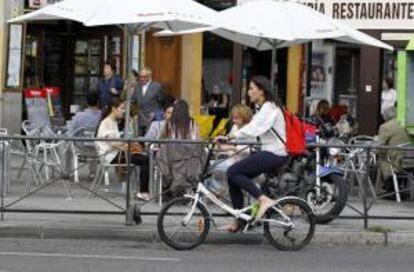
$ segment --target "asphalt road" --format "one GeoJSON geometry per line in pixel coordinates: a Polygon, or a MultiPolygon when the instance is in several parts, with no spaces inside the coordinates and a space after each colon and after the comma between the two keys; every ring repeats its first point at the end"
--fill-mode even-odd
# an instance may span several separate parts
{"type": "Polygon", "coordinates": [[[234,271],[293,271],[298,272],[307,271],[327,271],[331,272],[340,271],[373,271],[377,272],[386,271],[413,271],[414,263],[413,253],[414,247],[352,246],[339,247],[335,246],[324,247],[319,245],[311,245],[299,252],[280,252],[267,245],[226,246],[222,245],[203,245],[193,251],[181,252],[174,251],[159,243],[155,244],[148,244],[113,240],[109,241],[86,240],[34,239],[21,239],[1,238],[0,243],[0,272],[19,272],[28,271],[32,272],[63,271],[97,271],[101,272],[112,271],[166,271],[171,272],[180,271],[221,271],[225,272],[234,271]]]}

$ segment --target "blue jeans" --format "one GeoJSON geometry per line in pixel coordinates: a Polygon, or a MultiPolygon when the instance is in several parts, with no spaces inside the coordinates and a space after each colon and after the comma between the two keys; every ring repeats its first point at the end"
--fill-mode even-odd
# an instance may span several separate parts
{"type": "MultiPolygon", "coordinates": [[[[226,173],[230,166],[234,164],[235,163],[231,160],[227,159],[221,159],[214,162],[213,161],[213,166],[212,171],[215,172],[219,172],[226,173]]],[[[222,187],[222,186],[219,181],[218,181],[213,177],[212,177],[205,181],[205,185],[209,190],[214,191],[219,191],[222,187]]]]}
{"type": "Polygon", "coordinates": [[[270,173],[277,172],[279,168],[287,162],[289,156],[279,156],[267,151],[261,151],[250,155],[246,158],[232,165],[228,171],[228,176],[229,192],[234,209],[240,209],[244,207],[242,188],[245,190],[256,199],[263,194],[262,190],[256,186],[256,184],[251,180],[263,173],[270,173]]]}

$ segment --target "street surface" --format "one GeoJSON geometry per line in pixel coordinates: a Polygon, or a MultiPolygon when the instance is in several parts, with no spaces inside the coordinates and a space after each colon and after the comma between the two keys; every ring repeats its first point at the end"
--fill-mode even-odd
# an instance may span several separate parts
{"type": "Polygon", "coordinates": [[[224,245],[203,245],[193,251],[181,252],[174,251],[160,243],[151,244],[113,240],[99,240],[25,239],[1,238],[0,243],[0,272],[21,272],[25,271],[38,272],[57,271],[61,272],[70,271],[97,271],[101,272],[112,271],[166,271],[170,272],[187,271],[218,271],[223,272],[238,271],[286,271],[305,272],[315,271],[344,272],[356,271],[360,272],[369,271],[381,272],[390,271],[413,271],[414,261],[413,254],[414,246],[385,247],[381,246],[332,246],[312,245],[299,252],[285,252],[277,251],[267,244],[259,245],[240,245],[236,246],[224,245]]]}

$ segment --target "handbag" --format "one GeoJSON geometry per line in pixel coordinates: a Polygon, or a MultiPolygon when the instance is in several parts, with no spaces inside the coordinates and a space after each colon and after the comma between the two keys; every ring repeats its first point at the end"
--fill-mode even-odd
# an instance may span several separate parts
{"type": "Polygon", "coordinates": [[[118,164],[116,168],[116,171],[118,175],[127,174],[128,172],[127,166],[122,165],[126,163],[128,154],[135,155],[140,154],[144,151],[141,145],[137,143],[133,143],[129,145],[129,153],[128,150],[128,145],[129,144],[125,143],[120,146],[120,152],[118,156],[118,164]]]}
{"type": "MultiPolygon", "coordinates": [[[[141,154],[143,151],[142,146],[140,144],[136,143],[133,143],[129,145],[129,153],[133,154],[131,155],[137,154],[141,154]]],[[[125,143],[121,145],[122,152],[123,151],[127,153],[128,153],[128,145],[129,144],[125,143]]]]}

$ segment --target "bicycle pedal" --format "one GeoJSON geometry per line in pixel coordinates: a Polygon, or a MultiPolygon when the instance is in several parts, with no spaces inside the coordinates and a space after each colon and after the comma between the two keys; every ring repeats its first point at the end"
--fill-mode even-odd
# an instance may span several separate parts
{"type": "Polygon", "coordinates": [[[245,226],[242,229],[244,230],[241,232],[245,233],[244,232],[250,231],[258,227],[262,226],[262,222],[258,221],[255,221],[253,218],[251,221],[247,222],[245,226]]]}

